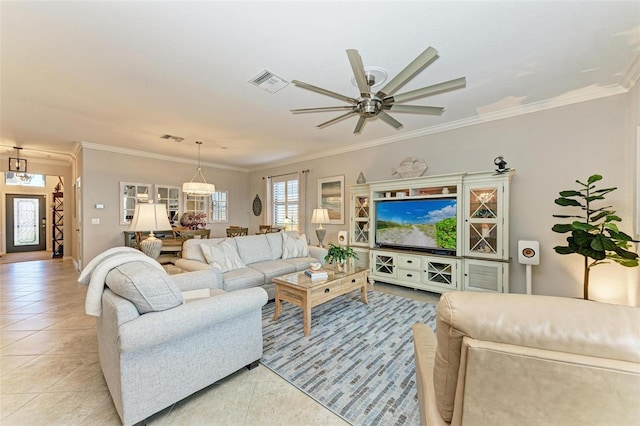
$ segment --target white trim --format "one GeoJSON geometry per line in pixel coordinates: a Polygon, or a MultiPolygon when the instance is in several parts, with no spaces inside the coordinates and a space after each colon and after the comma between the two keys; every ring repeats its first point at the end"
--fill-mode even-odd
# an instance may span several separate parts
{"type": "MultiPolygon", "coordinates": [[[[112,146],[97,144],[89,142],[80,142],[83,149],[90,149],[109,152],[154,159],[168,161],[178,163],[198,165],[198,161],[197,160],[178,157],[167,155],[159,154],[147,151],[142,151],[112,146]]],[[[210,163],[202,162],[201,165],[214,168],[223,169],[241,172],[249,172],[249,170],[247,169],[231,166],[215,163],[210,163]]]]}

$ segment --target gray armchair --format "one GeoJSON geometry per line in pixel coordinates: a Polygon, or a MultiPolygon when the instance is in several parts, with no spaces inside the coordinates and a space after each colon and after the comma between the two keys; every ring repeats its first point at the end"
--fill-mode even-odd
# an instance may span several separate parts
{"type": "MultiPolygon", "coordinates": [[[[104,280],[108,287],[102,291],[100,309],[88,302],[87,311],[92,315],[97,315],[97,328],[100,364],[115,406],[124,425],[137,423],[180,400],[246,366],[256,366],[262,355],[261,307],[267,302],[267,292],[261,288],[252,288],[228,293],[210,286],[217,281],[212,278],[214,271],[200,271],[169,276],[162,270],[142,261],[133,261],[111,268],[104,280]],[[195,298],[183,300],[184,295],[198,293],[195,298]],[[124,284],[128,285],[132,280],[134,285],[123,291],[124,284]],[[153,294],[143,293],[152,287],[153,294]]],[[[89,290],[88,299],[94,297],[89,290]]]]}

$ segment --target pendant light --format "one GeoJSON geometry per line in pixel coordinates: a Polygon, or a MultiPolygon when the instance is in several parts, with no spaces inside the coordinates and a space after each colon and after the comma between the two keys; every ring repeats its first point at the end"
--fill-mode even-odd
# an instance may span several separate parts
{"type": "Polygon", "coordinates": [[[183,183],[182,190],[185,193],[192,196],[206,196],[210,195],[215,192],[215,185],[207,182],[203,175],[201,170],[200,157],[200,147],[202,144],[201,140],[195,142],[198,146],[198,165],[196,174],[193,177],[190,182],[183,183]],[[198,176],[203,182],[198,181],[198,176]]]}

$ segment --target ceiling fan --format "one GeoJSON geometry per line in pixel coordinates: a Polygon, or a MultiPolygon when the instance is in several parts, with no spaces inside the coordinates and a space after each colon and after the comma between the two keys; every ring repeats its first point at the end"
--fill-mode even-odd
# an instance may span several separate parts
{"type": "Polygon", "coordinates": [[[323,128],[349,117],[359,114],[359,118],[353,133],[359,135],[367,119],[377,117],[397,129],[403,128],[402,124],[387,113],[387,111],[435,115],[439,115],[444,111],[443,107],[408,105],[400,105],[408,101],[464,87],[466,83],[465,77],[455,79],[401,94],[395,95],[393,94],[435,60],[438,56],[437,50],[429,47],[417,57],[381,89],[374,94],[370,88],[375,85],[375,75],[366,71],[360,55],[356,49],[350,49],[346,50],[354,75],[357,86],[360,92],[360,97],[356,98],[347,96],[306,83],[296,80],[292,81],[296,86],[341,100],[350,104],[346,106],[294,109],[290,111],[295,114],[300,113],[335,111],[349,111],[344,114],[320,124],[317,128],[323,128]]]}

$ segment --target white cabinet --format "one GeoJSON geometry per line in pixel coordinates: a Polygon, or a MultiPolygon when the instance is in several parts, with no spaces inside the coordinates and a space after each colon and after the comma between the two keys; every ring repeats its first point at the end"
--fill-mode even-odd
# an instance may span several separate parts
{"type": "Polygon", "coordinates": [[[460,278],[459,274],[461,259],[452,257],[428,255],[398,251],[371,249],[371,266],[369,280],[372,284],[378,281],[419,289],[436,292],[442,292],[459,289],[460,278]]]}
{"type": "Polygon", "coordinates": [[[369,185],[355,185],[349,187],[350,197],[350,213],[349,246],[369,247],[370,239],[369,233],[370,225],[370,214],[369,189],[369,185]]]}
{"type": "Polygon", "coordinates": [[[482,183],[465,184],[464,188],[465,194],[464,212],[465,216],[464,232],[466,236],[464,240],[464,256],[503,260],[508,259],[508,240],[505,234],[506,213],[505,209],[506,203],[505,186],[503,182],[489,182],[483,185],[482,183]]]}
{"type": "Polygon", "coordinates": [[[505,293],[509,293],[508,282],[508,263],[504,262],[489,261],[474,259],[465,259],[464,265],[463,290],[468,290],[490,292],[505,293]]]}
{"type": "Polygon", "coordinates": [[[369,268],[370,229],[370,194],[368,185],[353,185],[349,187],[350,201],[350,209],[348,245],[353,248],[359,259],[355,261],[355,265],[369,268]]]}
{"type": "MultiPolygon", "coordinates": [[[[384,282],[437,292],[452,290],[467,290],[501,292],[508,292],[509,242],[509,185],[515,170],[500,174],[493,172],[463,173],[375,182],[351,187],[351,214],[350,231],[351,245],[369,243],[370,281],[384,282]],[[392,221],[394,234],[388,232],[389,220],[376,216],[378,207],[383,208],[382,203],[406,206],[403,200],[416,200],[413,205],[424,206],[428,204],[419,200],[434,200],[445,203],[448,199],[447,222],[445,227],[441,218],[434,226],[429,222],[410,222],[392,221]],[[418,244],[410,243],[403,235],[420,232],[436,242],[418,244]],[[384,223],[384,231],[376,233],[376,223],[384,223]],[[390,241],[384,237],[389,233],[401,242],[390,241]],[[453,227],[451,207],[456,214],[453,227]],[[367,231],[363,239],[364,223],[367,231]]],[[[412,219],[418,216],[415,207],[412,219]]]]}

